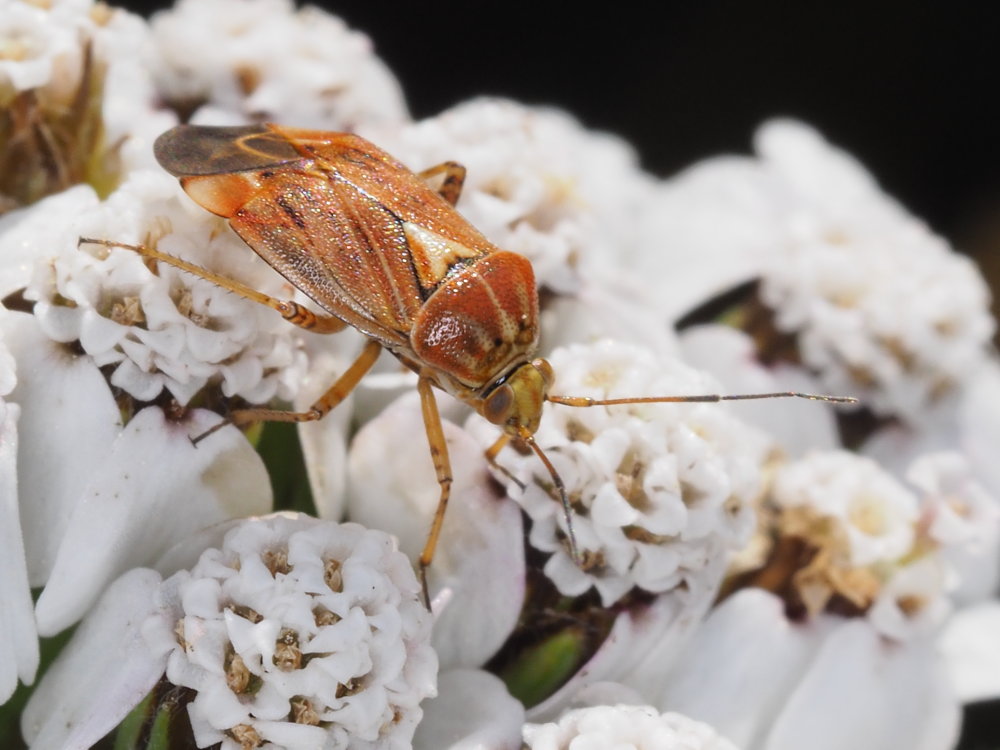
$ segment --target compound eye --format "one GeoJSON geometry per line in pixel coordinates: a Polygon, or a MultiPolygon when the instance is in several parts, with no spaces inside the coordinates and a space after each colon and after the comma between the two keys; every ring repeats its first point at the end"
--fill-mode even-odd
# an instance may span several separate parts
{"type": "Polygon", "coordinates": [[[506,423],[510,415],[514,400],[514,395],[513,390],[509,385],[505,384],[494,389],[485,399],[482,412],[484,417],[493,424],[502,425],[506,423]]]}
{"type": "Polygon", "coordinates": [[[555,379],[555,375],[552,367],[548,361],[542,358],[538,358],[532,361],[532,365],[538,370],[545,382],[546,386],[552,386],[555,379]]]}

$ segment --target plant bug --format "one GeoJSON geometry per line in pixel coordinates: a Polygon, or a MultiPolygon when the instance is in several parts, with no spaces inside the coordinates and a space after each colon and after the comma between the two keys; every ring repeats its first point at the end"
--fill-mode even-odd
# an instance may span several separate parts
{"type": "Polygon", "coordinates": [[[548,470],[566,515],[570,555],[579,563],[570,505],[557,470],[534,440],[545,401],[575,407],[664,402],[703,402],[788,397],[851,403],[855,399],[790,392],[732,395],[654,396],[602,400],[549,394],[555,376],[547,360],[535,356],[539,337],[537,289],[531,264],[523,256],[497,248],[455,211],[465,175],[464,167],[450,161],[416,174],[366,140],[352,134],[305,130],[269,124],[238,127],[178,126],[160,136],[153,147],[158,161],[203,208],[228,219],[231,227],[256,253],[327,312],[320,316],[294,302],[276,299],[221,275],[148,247],[127,246],[147,257],[180,268],[246,298],[271,307],[291,323],[316,332],[337,332],[351,325],[370,339],[357,359],[307,412],[292,412],[258,408],[234,411],[227,421],[239,425],[262,420],[301,422],[320,419],[343,400],[373,365],[384,347],[417,375],[423,418],[440,492],[439,504],[418,563],[427,603],[426,569],[432,561],[450,493],[451,468],[433,390],[435,386],[464,402],[505,432],[486,453],[491,464],[510,440],[530,448],[548,470]]]}

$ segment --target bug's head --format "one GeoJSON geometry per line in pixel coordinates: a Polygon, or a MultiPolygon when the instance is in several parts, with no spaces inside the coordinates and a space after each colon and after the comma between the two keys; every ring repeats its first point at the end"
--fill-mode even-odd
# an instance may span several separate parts
{"type": "Polygon", "coordinates": [[[511,436],[522,438],[534,435],[540,422],[543,406],[548,390],[554,379],[552,367],[545,359],[537,358],[519,365],[489,391],[482,399],[479,410],[483,417],[492,423],[502,427],[511,436]]]}

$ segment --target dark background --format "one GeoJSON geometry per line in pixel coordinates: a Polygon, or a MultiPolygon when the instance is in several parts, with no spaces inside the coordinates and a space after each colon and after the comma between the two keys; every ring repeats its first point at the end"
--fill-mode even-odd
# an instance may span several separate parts
{"type": "MultiPolygon", "coordinates": [[[[1000,278],[1000,121],[993,112],[1000,94],[1000,29],[989,3],[902,2],[806,4],[771,2],[606,3],[588,11],[582,3],[393,2],[386,0],[318,2],[370,36],[378,53],[401,79],[413,116],[426,117],[472,96],[495,93],[528,103],[557,105],[572,112],[589,126],[618,133],[636,145],[645,168],[664,177],[702,158],[723,152],[748,151],[751,133],[762,120],[775,115],[791,115],[810,122],[866,163],[886,190],[980,261],[992,281],[1000,278]]],[[[968,712],[964,750],[1000,749],[1000,706],[982,703],[968,712]]],[[[169,2],[113,2],[146,13],[169,2]]]]}

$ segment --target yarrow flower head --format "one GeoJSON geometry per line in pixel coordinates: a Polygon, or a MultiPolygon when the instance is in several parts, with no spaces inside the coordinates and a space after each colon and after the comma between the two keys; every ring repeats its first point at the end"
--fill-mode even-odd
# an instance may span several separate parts
{"type": "Polygon", "coordinates": [[[948,608],[948,550],[975,535],[973,518],[987,518],[996,511],[993,501],[963,468],[964,463],[958,454],[927,455],[915,462],[909,474],[913,487],[908,487],[870,459],[844,451],[819,451],[777,469],[770,493],[760,515],[768,559],[743,581],[764,586],[786,597],[786,605],[791,616],[813,616],[824,611],[867,617],[882,634],[901,640],[939,625],[948,608]]]}
{"type": "Polygon", "coordinates": [[[853,393],[875,412],[918,423],[927,410],[963,384],[983,364],[995,325],[989,313],[989,292],[973,262],[951,250],[947,242],[881,192],[869,174],[848,155],[831,147],[814,131],[798,123],[774,122],[759,130],[756,141],[764,164],[788,189],[791,203],[781,217],[782,249],[762,275],[759,298],[773,311],[776,330],[794,336],[803,364],[819,373],[825,387],[832,392],[853,393]]]}
{"type": "Polygon", "coordinates": [[[161,597],[173,613],[173,619],[153,618],[147,624],[147,637],[155,647],[168,649],[167,680],[198,692],[188,709],[199,748],[220,742],[229,750],[252,747],[406,749],[421,716],[420,701],[435,694],[437,659],[429,644],[430,616],[418,599],[419,586],[408,561],[388,535],[358,526],[279,515],[244,522],[228,533],[220,549],[208,549],[189,572],[180,572],[163,583],[161,597]]]}
{"type": "Polygon", "coordinates": [[[575,292],[588,274],[608,265],[607,261],[633,241],[636,217],[653,181],[637,168],[637,156],[624,141],[607,134],[588,131],[568,115],[555,109],[532,108],[507,100],[477,98],[397,132],[386,134],[387,148],[405,163],[420,169],[453,159],[469,170],[458,210],[499,247],[523,254],[531,260],[539,286],[558,293],[575,292]]]}
{"type": "MultiPolygon", "coordinates": [[[[561,475],[574,510],[574,532],[585,563],[579,568],[570,557],[565,519],[547,472],[532,454],[518,456],[512,450],[501,454],[498,460],[517,482],[508,481],[508,492],[532,519],[530,544],[551,555],[544,570],[564,594],[579,595],[595,586],[607,606],[635,587],[658,594],[681,586],[698,591],[713,591],[719,562],[744,540],[752,524],[749,504],[760,487],[759,469],[769,445],[765,437],[736,420],[716,404],[635,404],[617,407],[577,408],[549,405],[535,438],[561,475]]],[[[579,345],[556,350],[549,359],[557,375],[554,393],[605,398],[663,394],[701,394],[718,392],[716,383],[675,361],[662,361],[639,347],[604,341],[589,346],[579,345]]],[[[470,420],[468,428],[486,436],[480,420],[470,420]]]]}
{"type": "Polygon", "coordinates": [[[23,293],[43,331],[53,340],[65,343],[78,342],[83,351],[110,374],[110,383],[140,402],[153,401],[165,389],[183,406],[209,384],[217,385],[226,398],[238,396],[252,403],[265,403],[276,396],[289,400],[304,372],[305,358],[284,321],[262,306],[247,302],[207,282],[164,266],[153,272],[135,251],[77,242],[79,235],[122,242],[153,243],[160,249],[209,266],[224,257],[226,273],[239,276],[241,266],[253,287],[288,296],[289,287],[215,218],[182,198],[172,177],[138,171],[103,204],[83,188],[55,220],[46,210],[26,222],[11,242],[22,238],[37,245],[35,273],[23,293]]]}
{"type": "Polygon", "coordinates": [[[736,750],[736,746],[713,730],[710,726],[677,713],[662,713],[650,706],[617,705],[613,706],[596,706],[568,711],[556,722],[544,724],[526,724],[524,728],[525,747],[529,750],[582,750],[604,748],[627,748],[637,750],[736,750]]]}
{"type": "Polygon", "coordinates": [[[24,0],[1,0],[0,13],[4,21],[0,33],[0,212],[28,204],[79,182],[87,182],[106,195],[128,168],[153,162],[149,149],[152,136],[174,123],[172,115],[154,112],[152,81],[145,66],[135,64],[146,44],[147,30],[143,20],[123,10],[87,0],[75,2],[35,3],[24,0]]]}
{"type": "Polygon", "coordinates": [[[152,20],[152,70],[163,98],[177,109],[189,113],[203,106],[207,108],[194,116],[198,121],[224,120],[223,124],[252,120],[278,120],[301,127],[357,131],[373,125],[396,125],[408,118],[402,93],[393,75],[373,53],[371,41],[361,33],[350,30],[342,20],[310,5],[297,10],[291,0],[181,0],[171,9],[156,14],[152,20]]]}

